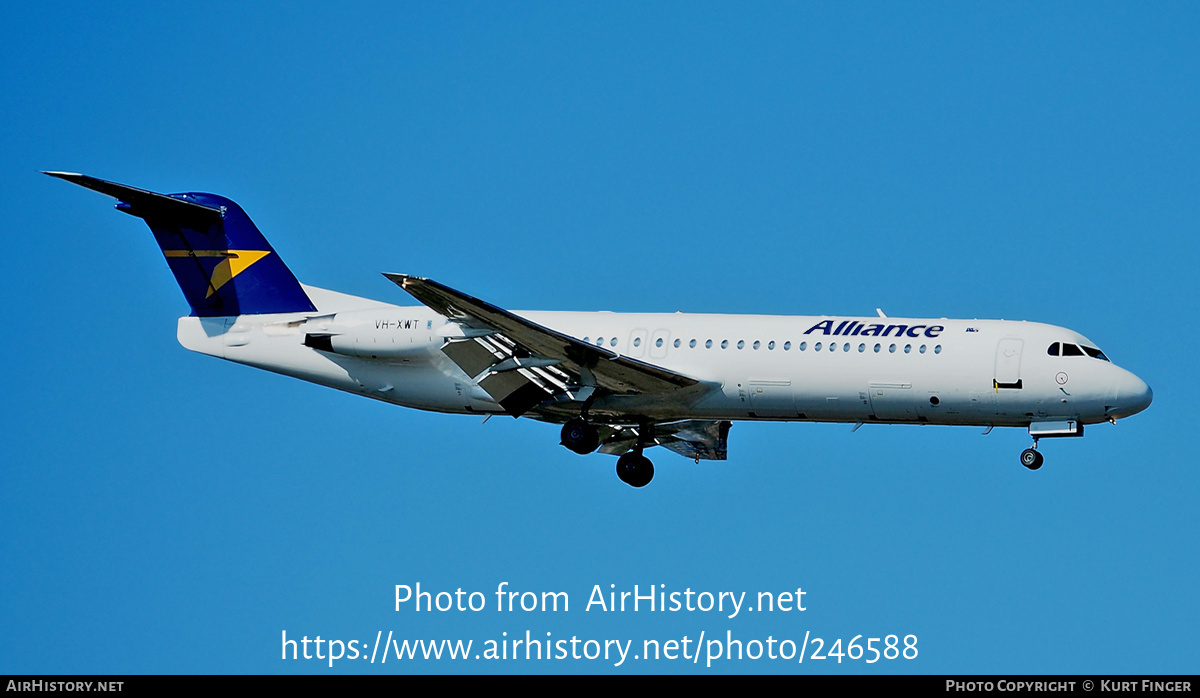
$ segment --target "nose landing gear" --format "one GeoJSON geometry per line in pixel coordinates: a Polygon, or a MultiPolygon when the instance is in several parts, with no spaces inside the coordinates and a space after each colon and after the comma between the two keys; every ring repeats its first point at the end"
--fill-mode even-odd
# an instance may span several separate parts
{"type": "Polygon", "coordinates": [[[1020,460],[1024,466],[1031,470],[1038,470],[1043,464],[1043,456],[1036,450],[1037,446],[1037,441],[1035,440],[1033,447],[1025,450],[1021,453],[1020,460]]]}

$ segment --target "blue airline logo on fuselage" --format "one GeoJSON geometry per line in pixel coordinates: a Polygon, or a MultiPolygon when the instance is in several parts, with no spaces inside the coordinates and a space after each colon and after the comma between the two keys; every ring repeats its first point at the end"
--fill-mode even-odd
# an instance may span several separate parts
{"type": "Polygon", "coordinates": [[[867,336],[882,337],[891,336],[900,337],[904,336],[916,338],[922,336],[936,338],[945,328],[940,325],[913,325],[895,324],[887,325],[878,323],[869,325],[853,320],[844,320],[835,326],[836,319],[830,319],[819,322],[804,333],[806,335],[819,331],[824,335],[853,336],[867,336]]]}

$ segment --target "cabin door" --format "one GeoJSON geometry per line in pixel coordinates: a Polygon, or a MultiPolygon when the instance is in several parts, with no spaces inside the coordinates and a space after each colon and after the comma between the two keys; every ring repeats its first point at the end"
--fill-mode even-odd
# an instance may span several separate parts
{"type": "Polygon", "coordinates": [[[996,391],[1010,389],[1021,389],[1022,385],[1020,369],[1023,340],[1014,338],[1004,338],[998,343],[995,361],[994,383],[993,387],[996,391]]]}

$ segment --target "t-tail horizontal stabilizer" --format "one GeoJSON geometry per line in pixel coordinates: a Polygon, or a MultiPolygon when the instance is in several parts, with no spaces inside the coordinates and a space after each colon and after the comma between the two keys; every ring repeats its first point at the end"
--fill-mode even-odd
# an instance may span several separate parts
{"type": "Polygon", "coordinates": [[[116,209],[143,219],[152,231],[195,316],[208,317],[297,312],[315,312],[315,307],[296,279],[242,209],[233,201],[217,195],[193,192],[165,195],[76,173],[43,172],[49,175],[118,199],[116,209]]]}

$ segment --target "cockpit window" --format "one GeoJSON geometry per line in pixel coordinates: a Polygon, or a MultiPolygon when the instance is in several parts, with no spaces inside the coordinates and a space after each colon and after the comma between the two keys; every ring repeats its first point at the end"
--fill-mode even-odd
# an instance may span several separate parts
{"type": "Polygon", "coordinates": [[[1075,344],[1055,342],[1048,347],[1048,354],[1051,356],[1088,356],[1108,362],[1111,361],[1098,349],[1093,347],[1081,346],[1075,344]]]}

